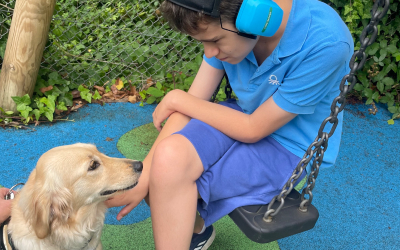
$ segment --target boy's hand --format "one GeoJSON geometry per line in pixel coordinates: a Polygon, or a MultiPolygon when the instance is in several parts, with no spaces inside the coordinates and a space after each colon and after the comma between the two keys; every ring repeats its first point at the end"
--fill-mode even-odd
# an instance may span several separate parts
{"type": "Polygon", "coordinates": [[[148,193],[148,184],[146,184],[144,180],[140,181],[139,181],[138,185],[132,189],[128,190],[121,194],[113,197],[107,200],[106,203],[107,207],[114,207],[125,206],[125,207],[121,209],[117,216],[117,220],[120,220],[125,216],[143,200],[148,193]]]}
{"type": "Polygon", "coordinates": [[[159,132],[160,132],[162,128],[162,124],[170,115],[176,111],[172,103],[174,100],[174,102],[179,101],[179,96],[187,93],[181,90],[177,89],[169,92],[157,106],[153,113],[153,121],[154,125],[159,132]]]}
{"type": "Polygon", "coordinates": [[[3,223],[11,214],[11,206],[12,200],[5,200],[6,193],[7,194],[9,191],[9,189],[5,188],[0,188],[0,223],[3,223]]]}

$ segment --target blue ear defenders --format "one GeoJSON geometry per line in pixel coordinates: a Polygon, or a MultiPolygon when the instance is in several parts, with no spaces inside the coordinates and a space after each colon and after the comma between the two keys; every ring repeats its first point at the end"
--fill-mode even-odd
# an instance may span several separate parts
{"type": "MultiPolygon", "coordinates": [[[[258,36],[265,36],[269,37],[274,35],[280,26],[283,18],[283,11],[273,0],[243,0],[235,24],[239,32],[232,31],[242,36],[254,39],[258,36]]],[[[198,0],[168,0],[171,2],[183,7],[215,17],[220,17],[219,9],[220,1],[222,0],[208,0],[204,1],[198,0]]],[[[221,26],[224,30],[228,30],[223,28],[221,22],[221,26]]]]}

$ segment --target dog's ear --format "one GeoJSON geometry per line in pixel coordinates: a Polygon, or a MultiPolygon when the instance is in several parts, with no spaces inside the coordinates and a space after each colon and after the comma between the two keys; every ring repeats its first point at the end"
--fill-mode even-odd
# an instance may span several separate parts
{"type": "Polygon", "coordinates": [[[59,188],[56,192],[43,189],[37,193],[34,192],[32,196],[31,207],[30,215],[25,214],[32,217],[26,217],[31,219],[31,223],[34,230],[38,238],[42,239],[48,236],[51,232],[51,230],[67,223],[69,217],[72,212],[71,196],[72,196],[68,189],[59,188]]]}

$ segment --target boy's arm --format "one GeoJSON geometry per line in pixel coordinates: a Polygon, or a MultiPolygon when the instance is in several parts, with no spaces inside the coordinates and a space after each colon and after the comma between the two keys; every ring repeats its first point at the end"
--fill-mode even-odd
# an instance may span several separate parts
{"type": "Polygon", "coordinates": [[[281,127],[294,118],[296,114],[290,113],[282,109],[274,102],[273,97],[267,100],[250,115],[243,113],[227,107],[206,101],[180,90],[173,90],[164,99],[164,105],[159,105],[153,113],[153,120],[157,129],[161,130],[160,123],[175,111],[185,115],[202,121],[212,126],[232,138],[239,141],[247,143],[254,143],[269,135],[281,127]]]}
{"type": "Polygon", "coordinates": [[[220,82],[223,76],[225,71],[217,69],[211,66],[203,60],[198,72],[188,92],[190,94],[204,100],[209,100],[220,82]]]}

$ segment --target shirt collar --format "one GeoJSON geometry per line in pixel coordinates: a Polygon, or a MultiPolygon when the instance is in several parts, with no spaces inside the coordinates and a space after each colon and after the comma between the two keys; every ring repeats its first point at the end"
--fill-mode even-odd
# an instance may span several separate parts
{"type": "Polygon", "coordinates": [[[253,51],[249,51],[251,52],[246,56],[247,61],[248,60],[256,66],[258,67],[258,64],[254,54],[253,51]]]}
{"type": "Polygon", "coordinates": [[[301,0],[293,0],[292,7],[288,22],[285,29],[284,33],[278,45],[277,56],[280,58],[289,56],[299,51],[302,47],[306,39],[311,22],[311,15],[309,7],[307,4],[307,1],[301,0]]]}

